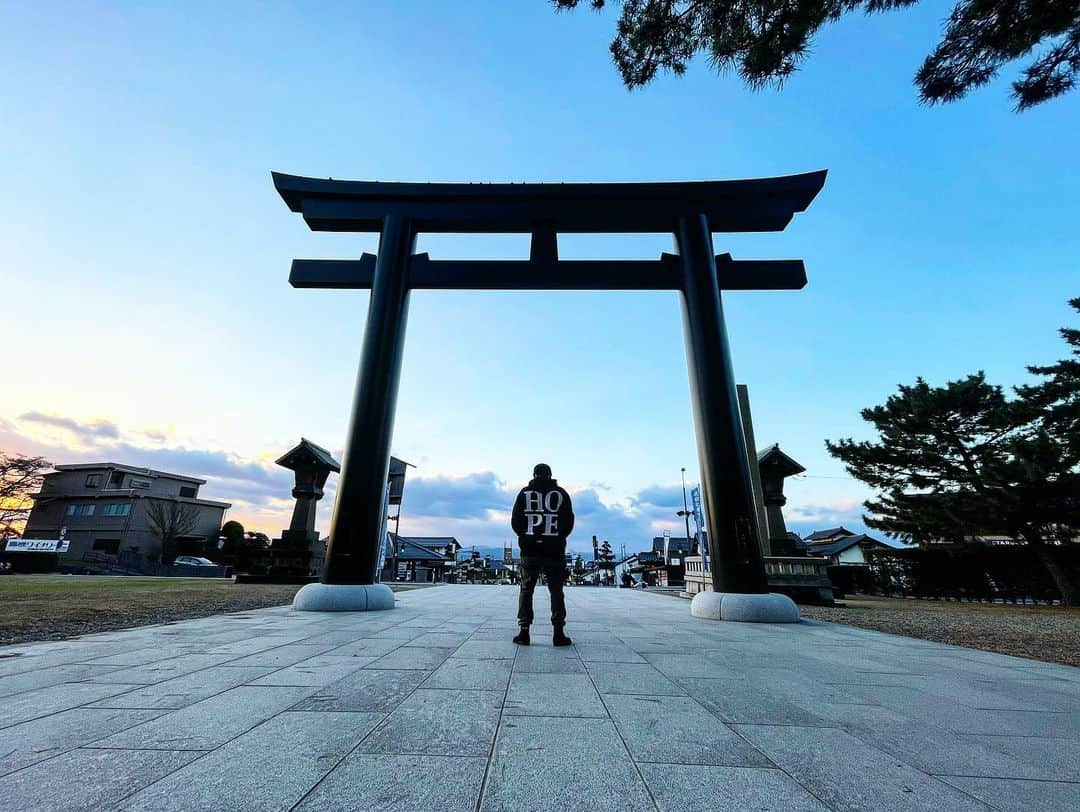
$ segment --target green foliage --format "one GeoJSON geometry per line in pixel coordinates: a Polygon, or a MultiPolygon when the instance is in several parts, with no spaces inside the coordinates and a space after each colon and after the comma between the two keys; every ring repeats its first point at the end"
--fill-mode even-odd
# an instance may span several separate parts
{"type": "MultiPolygon", "coordinates": [[[[878,433],[876,441],[825,441],[829,452],[844,463],[851,475],[875,489],[879,496],[866,502],[866,523],[891,535],[921,544],[946,541],[960,543],[980,535],[1005,535],[1031,544],[1068,602],[1080,601],[1080,592],[1045,547],[1070,542],[1080,534],[1080,440],[1077,435],[1080,406],[1080,330],[1062,330],[1074,357],[1049,366],[1028,368],[1044,380],[1016,389],[1016,398],[1007,398],[1000,387],[988,384],[982,372],[934,388],[920,378],[911,386],[903,386],[883,404],[860,412],[878,433]]],[[[1069,303],[1080,313],[1080,299],[1069,303]]]]}
{"type": "Polygon", "coordinates": [[[244,543],[246,547],[252,548],[265,549],[270,547],[271,540],[267,534],[259,531],[248,531],[244,533],[244,543]]]}
{"type": "MultiPolygon", "coordinates": [[[[609,47],[627,88],[649,84],[660,70],[682,75],[691,59],[698,54],[705,54],[717,71],[735,70],[749,87],[778,86],[801,65],[819,28],[859,9],[868,14],[913,6],[916,0],[636,0],[612,0],[622,6],[615,38],[609,47]]],[[[914,82],[924,103],[951,102],[992,80],[1004,65],[1040,50],[1013,84],[1013,96],[1020,111],[1073,89],[1080,69],[1080,5],[1074,0],[959,0],[951,13],[942,39],[917,72],[914,82]]],[[[559,11],[581,6],[581,0],[551,0],[559,11]]],[[[587,0],[591,7],[599,11],[608,5],[607,0],[587,0]]]]}
{"type": "Polygon", "coordinates": [[[242,524],[235,520],[231,520],[224,523],[221,528],[220,535],[228,542],[236,543],[243,539],[245,534],[245,530],[242,524]]]}
{"type": "Polygon", "coordinates": [[[1015,411],[999,387],[989,385],[981,372],[936,388],[919,378],[913,386],[899,386],[899,394],[891,396],[884,405],[865,409],[860,414],[878,431],[878,442],[846,440],[825,443],[830,453],[844,462],[851,475],[881,492],[882,496],[865,504],[872,514],[866,524],[912,542],[940,540],[960,541],[975,534],[1008,533],[1014,529],[1000,524],[997,508],[1005,486],[1016,484],[1005,482],[1010,443],[1018,437],[1019,429],[1013,418],[1015,411]]]}
{"type": "MultiPolygon", "coordinates": [[[[1069,452],[1075,457],[1080,457],[1080,329],[1062,328],[1059,333],[1071,348],[1072,357],[1047,366],[1030,366],[1027,371],[1044,379],[1035,385],[1019,387],[1018,393],[1035,413],[1035,417],[1048,435],[1069,448],[1069,452]]],[[[1080,315],[1080,297],[1069,301],[1071,307],[1080,315]]]]}
{"type": "Polygon", "coordinates": [[[245,531],[243,526],[239,521],[231,520],[223,524],[218,535],[221,542],[220,548],[210,544],[211,549],[207,551],[206,556],[215,562],[224,565],[233,564],[236,560],[238,553],[244,545],[245,531]]]}

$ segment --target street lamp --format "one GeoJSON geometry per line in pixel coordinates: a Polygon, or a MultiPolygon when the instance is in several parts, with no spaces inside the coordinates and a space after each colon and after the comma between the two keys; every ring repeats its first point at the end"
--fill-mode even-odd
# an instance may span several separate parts
{"type": "MultiPolygon", "coordinates": [[[[682,487],[682,492],[684,504],[684,510],[678,511],[676,515],[684,518],[686,538],[688,542],[690,542],[689,517],[691,515],[688,506],[685,476],[685,467],[681,467],[682,487]]],[[[693,542],[691,548],[693,551],[693,542]]]]}

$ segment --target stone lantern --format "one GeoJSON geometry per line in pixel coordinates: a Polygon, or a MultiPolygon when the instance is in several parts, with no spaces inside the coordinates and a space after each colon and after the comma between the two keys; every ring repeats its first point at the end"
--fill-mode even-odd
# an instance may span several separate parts
{"type": "Polygon", "coordinates": [[[317,574],[316,570],[321,569],[324,552],[315,527],[317,503],[324,495],[323,488],[331,472],[340,472],[340,467],[328,451],[303,437],[300,443],[277,460],[276,464],[295,472],[295,482],[292,494],[296,500],[289,528],[271,546],[271,575],[306,579],[317,574]]]}
{"type": "Polygon", "coordinates": [[[758,464],[760,473],[770,549],[773,556],[798,555],[799,553],[786,529],[782,509],[786,502],[786,498],[783,493],[784,481],[787,477],[802,473],[806,470],[803,466],[781,451],[777,443],[766,450],[758,454],[758,464]]]}

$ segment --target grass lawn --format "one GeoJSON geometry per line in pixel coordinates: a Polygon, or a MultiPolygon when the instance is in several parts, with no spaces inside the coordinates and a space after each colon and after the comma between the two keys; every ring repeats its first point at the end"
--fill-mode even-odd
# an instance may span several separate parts
{"type": "Polygon", "coordinates": [[[840,601],[841,607],[799,606],[804,617],[841,623],[853,626],[1045,661],[1080,666],[1080,608],[1055,606],[1022,606],[860,596],[853,596],[840,601]]]}
{"type": "Polygon", "coordinates": [[[230,579],[62,575],[45,574],[41,575],[0,575],[0,644],[59,639],[90,633],[288,604],[300,587],[295,585],[236,584],[230,579]]]}

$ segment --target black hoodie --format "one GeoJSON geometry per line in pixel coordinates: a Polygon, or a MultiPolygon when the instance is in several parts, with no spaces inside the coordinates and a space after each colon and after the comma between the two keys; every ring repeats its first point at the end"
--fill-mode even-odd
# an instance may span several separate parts
{"type": "Polygon", "coordinates": [[[522,556],[561,559],[565,556],[566,540],[573,529],[575,520],[570,495],[553,478],[537,479],[530,480],[528,485],[519,492],[513,508],[511,523],[512,528],[517,535],[522,556]]]}

